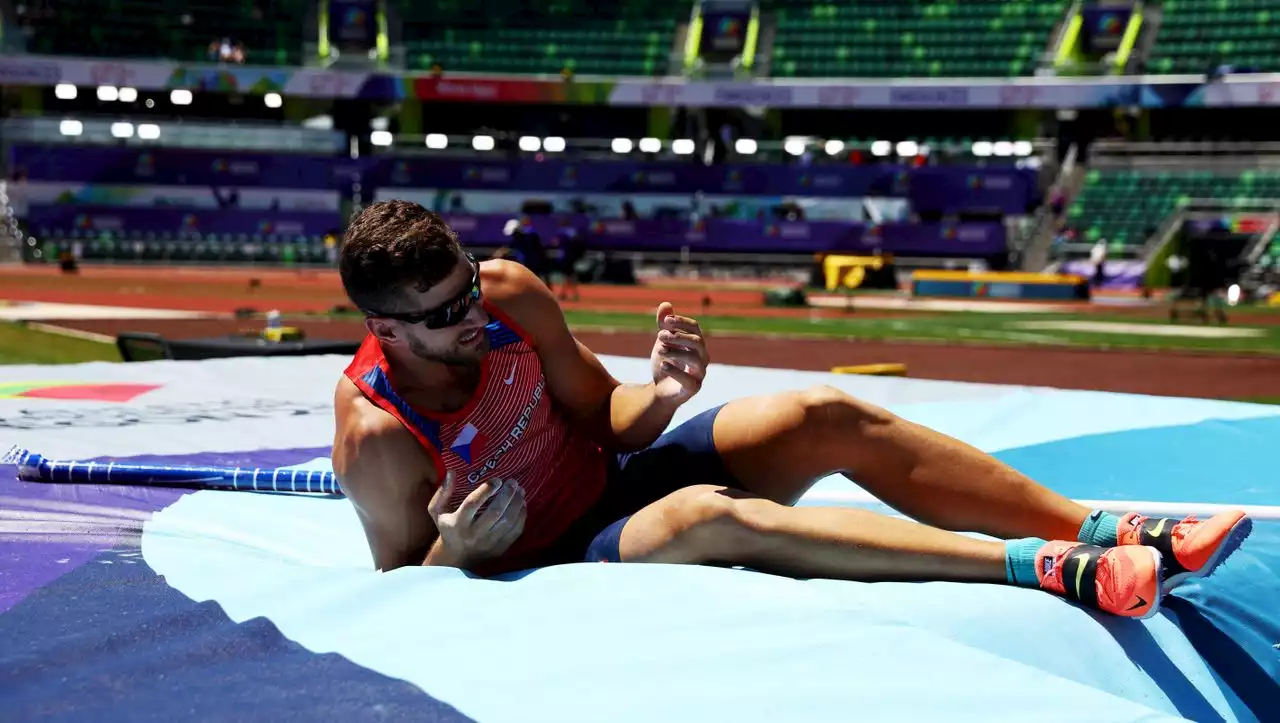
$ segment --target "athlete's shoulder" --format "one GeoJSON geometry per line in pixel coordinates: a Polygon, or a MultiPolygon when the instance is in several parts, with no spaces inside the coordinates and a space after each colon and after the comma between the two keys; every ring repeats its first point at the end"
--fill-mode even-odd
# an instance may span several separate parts
{"type": "Polygon", "coordinates": [[[346,488],[348,484],[365,485],[371,483],[393,482],[400,477],[412,478],[415,482],[431,476],[434,471],[434,465],[415,437],[400,421],[367,398],[351,380],[344,376],[339,379],[334,397],[335,433],[333,448],[333,469],[346,488]],[[399,470],[406,471],[407,475],[395,474],[399,470]]]}
{"type": "Polygon", "coordinates": [[[481,262],[481,275],[483,292],[487,303],[496,307],[507,318],[502,321],[514,322],[528,337],[534,340],[545,337],[549,331],[564,326],[563,313],[552,292],[541,279],[522,264],[502,259],[481,262]]]}

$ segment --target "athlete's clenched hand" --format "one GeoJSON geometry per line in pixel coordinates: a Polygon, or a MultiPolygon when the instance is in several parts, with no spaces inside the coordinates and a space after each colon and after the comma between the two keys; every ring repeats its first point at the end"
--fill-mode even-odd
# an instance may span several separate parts
{"type": "Polygon", "coordinates": [[[429,503],[429,512],[436,525],[447,559],[458,567],[466,568],[503,554],[521,536],[526,517],[525,491],[513,480],[490,479],[479,485],[466,497],[456,510],[446,511],[453,494],[455,480],[453,472],[449,472],[429,503]]]}

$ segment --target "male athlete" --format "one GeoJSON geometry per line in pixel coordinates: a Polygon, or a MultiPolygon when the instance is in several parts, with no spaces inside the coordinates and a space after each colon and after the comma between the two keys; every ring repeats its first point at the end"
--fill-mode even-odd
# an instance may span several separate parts
{"type": "Polygon", "coordinates": [[[664,434],[676,410],[698,392],[710,361],[699,323],[659,304],[649,383],[621,385],[570,332],[554,295],[535,275],[512,261],[474,261],[440,217],[416,204],[393,200],[374,204],[353,219],[340,254],[345,292],[366,315],[369,334],[337,386],[334,469],[362,521],[377,569],[425,565],[456,566],[484,575],[543,565],[584,561],[684,563],[741,566],[788,575],[868,580],[956,580],[1034,586],[1116,615],[1147,618],[1158,611],[1162,594],[1185,578],[1207,575],[1247,533],[1251,522],[1239,511],[1202,521],[1120,516],[1084,508],[969,446],[828,387],[742,398],[703,412],[664,434]],[[917,522],[856,509],[792,506],[816,479],[841,472],[917,522]],[[977,531],[1002,540],[979,539],[946,530],[977,531]]]}

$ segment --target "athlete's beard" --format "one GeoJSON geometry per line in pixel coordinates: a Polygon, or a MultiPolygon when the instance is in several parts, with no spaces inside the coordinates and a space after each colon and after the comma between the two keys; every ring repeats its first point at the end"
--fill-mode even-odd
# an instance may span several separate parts
{"type": "Polygon", "coordinates": [[[479,346],[467,349],[461,348],[455,343],[449,349],[443,350],[430,348],[419,339],[411,335],[407,336],[408,346],[411,353],[420,359],[452,366],[471,367],[478,367],[489,349],[488,337],[482,332],[479,346]]]}

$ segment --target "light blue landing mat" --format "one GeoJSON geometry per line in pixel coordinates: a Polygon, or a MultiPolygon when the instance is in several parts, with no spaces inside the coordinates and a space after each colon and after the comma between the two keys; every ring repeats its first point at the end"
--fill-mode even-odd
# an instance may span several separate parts
{"type": "MultiPolygon", "coordinates": [[[[438,567],[373,573],[359,524],[344,500],[256,494],[33,485],[0,476],[0,699],[13,720],[842,721],[1280,721],[1280,490],[1275,455],[1280,410],[1255,405],[895,379],[874,379],[717,367],[705,390],[675,421],[738,394],[829,383],[977,445],[1073,497],[1115,506],[1191,510],[1246,504],[1259,520],[1250,539],[1211,578],[1182,587],[1158,618],[1142,622],[1098,616],[1046,594],[994,585],[867,583],[790,579],[750,571],[655,565],[566,565],[484,581],[438,567]]],[[[192,463],[326,466],[332,420],[326,404],[345,359],[312,358],[70,367],[58,382],[160,384],[127,404],[0,398],[0,440],[64,458],[127,457],[192,463]]],[[[875,500],[846,480],[824,479],[803,503],[876,506],[875,500]]],[[[0,384],[47,382],[47,368],[0,368],[0,384]]],[[[642,379],[643,361],[607,359],[610,369],[624,380],[642,379]]]]}

